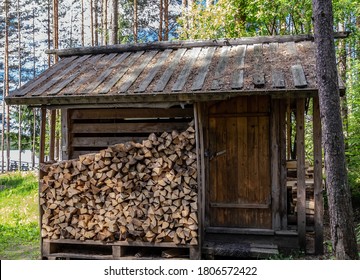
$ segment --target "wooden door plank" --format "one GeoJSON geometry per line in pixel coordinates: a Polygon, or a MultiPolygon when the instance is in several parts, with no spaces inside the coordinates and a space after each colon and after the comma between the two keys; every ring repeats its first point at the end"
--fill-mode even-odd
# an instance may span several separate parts
{"type": "Polygon", "coordinates": [[[160,69],[173,50],[172,49],[168,49],[168,50],[163,51],[160,57],[157,61],[154,67],[153,66],[151,70],[149,73],[144,79],[135,91],[136,92],[144,92],[153,80],[156,75],[160,69]]]}
{"type": "Polygon", "coordinates": [[[244,70],[245,58],[247,46],[246,45],[244,46],[237,46],[233,49],[235,49],[235,62],[237,66],[234,70],[234,72],[232,78],[231,88],[234,89],[239,89],[243,88],[244,82],[244,70]]]}
{"type": "Polygon", "coordinates": [[[296,139],[297,151],[297,222],[299,238],[299,245],[302,250],[306,250],[306,196],[305,173],[305,125],[304,118],[305,106],[305,102],[304,98],[300,98],[295,102],[297,102],[296,123],[297,135],[296,139]]]}
{"type": "Polygon", "coordinates": [[[96,55],[86,61],[86,65],[81,67],[81,71],[79,71],[75,72],[69,76],[65,79],[64,79],[53,88],[46,93],[49,95],[56,95],[75,80],[79,77],[80,77],[75,83],[66,90],[66,94],[73,94],[76,90],[78,88],[84,84],[91,76],[91,73],[92,69],[97,62],[98,61],[103,58],[104,55],[96,55]]]}
{"type": "Polygon", "coordinates": [[[193,48],[190,52],[189,56],[187,59],[186,63],[178,77],[175,83],[172,88],[173,93],[174,92],[181,91],[186,83],[197,58],[202,48],[193,48]]]}
{"type": "Polygon", "coordinates": [[[208,72],[209,66],[216,49],[215,47],[213,47],[205,49],[206,52],[205,57],[204,59],[201,59],[201,66],[196,77],[195,78],[193,84],[191,88],[192,91],[201,90],[203,86],[206,76],[208,72]]]}
{"type": "Polygon", "coordinates": [[[54,74],[57,73],[66,67],[70,64],[76,59],[79,58],[76,56],[71,56],[60,60],[60,62],[54,65],[47,70],[37,78],[35,80],[28,84],[24,85],[24,89],[20,89],[16,92],[15,96],[23,96],[27,94],[29,92],[37,87],[48,79],[54,74]]]}
{"type": "Polygon", "coordinates": [[[128,58],[126,62],[116,66],[116,69],[118,69],[118,71],[116,71],[111,79],[104,83],[103,83],[101,87],[97,87],[97,89],[93,92],[96,94],[105,94],[109,92],[112,87],[116,85],[116,84],[125,74],[129,69],[137,60],[144,52],[145,51],[138,51],[138,52],[131,54],[128,58]]]}
{"type": "Polygon", "coordinates": [[[171,60],[170,65],[165,71],[159,80],[157,84],[154,89],[154,92],[160,92],[164,90],[171,77],[179,63],[181,59],[185,53],[187,49],[178,49],[173,59],[171,60]]]}
{"type": "Polygon", "coordinates": [[[94,91],[111,73],[113,70],[118,68],[119,64],[123,62],[130,54],[130,52],[125,52],[127,53],[123,53],[117,56],[114,60],[109,66],[106,70],[102,71],[102,73],[98,76],[90,83],[88,84],[86,88],[83,89],[83,92],[90,93],[94,91]]]}
{"type": "Polygon", "coordinates": [[[122,84],[121,85],[118,91],[120,93],[125,93],[131,86],[142,72],[155,55],[159,52],[157,51],[151,51],[146,53],[145,54],[143,59],[142,57],[142,62],[138,65],[133,70],[130,74],[126,81],[122,84]]]}
{"type": "Polygon", "coordinates": [[[215,70],[214,79],[212,83],[211,90],[218,90],[222,88],[224,83],[224,76],[223,78],[226,69],[227,63],[228,65],[230,47],[225,46],[221,48],[220,58],[216,68],[215,70]]]}
{"type": "Polygon", "coordinates": [[[71,63],[69,67],[66,68],[66,71],[63,71],[54,76],[39,88],[36,89],[32,94],[32,96],[38,96],[45,92],[46,91],[51,87],[61,80],[72,71],[80,67],[81,67],[82,63],[84,62],[92,56],[90,55],[85,55],[76,60],[71,63]]]}
{"type": "Polygon", "coordinates": [[[322,148],[321,141],[322,137],[321,128],[320,112],[319,105],[319,98],[314,96],[313,101],[313,134],[314,156],[314,187],[315,209],[314,219],[315,239],[315,254],[323,254],[324,250],[324,246],[323,225],[323,218],[324,212],[323,199],[322,176],[322,148]]]}

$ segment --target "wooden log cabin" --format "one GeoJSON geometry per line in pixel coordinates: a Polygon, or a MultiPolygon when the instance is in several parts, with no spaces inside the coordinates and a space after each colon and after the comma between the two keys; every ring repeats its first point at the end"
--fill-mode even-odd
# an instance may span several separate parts
{"type": "MultiPolygon", "coordinates": [[[[44,163],[46,111],[61,112],[61,161],[79,160],[87,154],[98,153],[110,146],[128,142],[142,143],[152,135],[186,131],[191,121],[194,129],[194,140],[196,183],[193,187],[197,194],[195,213],[198,225],[195,242],[171,242],[172,239],[145,239],[141,234],[135,239],[92,240],[93,234],[82,237],[63,234],[73,222],[65,220],[64,230],[57,231],[53,239],[45,234],[42,239],[42,257],[49,258],[59,256],[85,258],[84,247],[100,253],[91,254],[91,258],[120,258],[129,256],[132,247],[138,249],[143,247],[189,249],[190,258],[255,257],[282,251],[301,250],[309,252],[313,240],[315,254],[323,253],[323,194],[322,171],[321,130],[315,71],[315,52],[312,36],[281,36],[219,40],[162,42],[55,50],[48,52],[60,56],[60,61],[31,81],[5,98],[8,105],[26,105],[42,108],[41,159],[44,163]],[[314,213],[310,219],[306,212],[305,123],[306,110],[311,116],[312,145],[314,213]],[[290,212],[290,198],[287,186],[287,162],[290,158],[296,161],[296,213],[290,212]],[[72,255],[65,253],[74,248],[72,255]]],[[[44,222],[44,215],[56,210],[44,202],[48,197],[43,194],[44,178],[49,181],[48,173],[40,172],[41,216],[42,229],[49,227],[44,222]]],[[[153,196],[155,192],[149,191],[146,195],[153,196]]],[[[118,172],[110,172],[114,178],[118,172]]]]}

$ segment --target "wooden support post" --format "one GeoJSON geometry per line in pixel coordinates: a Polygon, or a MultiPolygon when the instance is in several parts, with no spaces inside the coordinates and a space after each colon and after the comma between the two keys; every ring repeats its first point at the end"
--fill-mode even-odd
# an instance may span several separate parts
{"type": "Polygon", "coordinates": [[[271,171],[272,205],[272,226],[273,230],[281,230],[281,218],[280,211],[281,213],[280,204],[280,195],[281,191],[280,187],[280,177],[279,140],[279,100],[272,100],[271,107],[271,171]]]}
{"type": "Polygon", "coordinates": [[[204,214],[205,210],[204,205],[204,193],[205,181],[204,183],[205,178],[204,173],[205,173],[204,164],[204,147],[202,123],[201,110],[201,105],[197,102],[194,106],[194,117],[195,129],[197,161],[198,177],[197,175],[198,191],[198,209],[197,214],[199,218],[198,227],[198,247],[191,247],[190,252],[190,259],[201,259],[201,250],[203,242],[204,230],[204,214]]]}
{"type": "Polygon", "coordinates": [[[287,115],[286,117],[287,121],[286,126],[287,140],[286,138],[287,144],[287,160],[290,160],[291,158],[291,100],[289,97],[287,100],[287,115]]]}
{"type": "Polygon", "coordinates": [[[322,175],[322,154],[321,137],[322,139],[321,130],[321,123],[320,116],[319,101],[318,97],[314,97],[313,102],[313,134],[314,156],[314,187],[315,209],[314,221],[315,235],[315,254],[323,254],[324,249],[323,242],[324,239],[323,234],[323,216],[324,212],[323,205],[322,175]]]}
{"type": "Polygon", "coordinates": [[[46,136],[46,108],[41,108],[41,118],[40,137],[40,144],[39,159],[39,163],[44,163],[45,161],[45,154],[46,136]]]}
{"type": "MultiPolygon", "coordinates": [[[[41,114],[40,135],[40,141],[39,162],[40,166],[45,162],[45,157],[46,127],[46,108],[42,107],[41,110],[41,114]]],[[[39,187],[38,192],[39,204],[38,202],[39,208],[39,213],[40,213],[39,217],[39,221],[40,227],[42,224],[42,218],[43,210],[40,204],[40,192],[41,184],[40,180],[42,179],[44,175],[44,170],[43,172],[41,167],[40,167],[39,172],[39,187]]],[[[44,253],[48,251],[50,247],[44,247],[43,237],[42,239],[41,237],[40,244],[40,248],[41,256],[43,259],[44,253]]]]}
{"type": "Polygon", "coordinates": [[[302,98],[297,99],[296,121],[297,137],[296,141],[297,149],[297,221],[299,240],[299,245],[301,250],[306,250],[306,196],[305,173],[305,124],[304,120],[305,106],[305,100],[306,99],[302,98]]]}
{"type": "Polygon", "coordinates": [[[68,160],[69,158],[70,149],[69,144],[69,136],[70,138],[69,131],[69,119],[68,114],[69,110],[67,109],[62,109],[61,112],[61,160],[68,160]]]}
{"type": "Polygon", "coordinates": [[[281,229],[286,230],[287,228],[287,182],[286,153],[286,144],[287,146],[286,140],[287,126],[286,122],[287,106],[288,101],[285,99],[280,100],[279,113],[279,126],[280,126],[279,130],[280,136],[279,134],[280,154],[280,186],[281,190],[280,194],[281,196],[280,201],[281,225],[281,229]]]}
{"type": "Polygon", "coordinates": [[[55,139],[56,121],[56,110],[54,109],[52,110],[50,110],[50,131],[49,148],[49,158],[52,162],[54,160],[55,150],[55,139]]]}

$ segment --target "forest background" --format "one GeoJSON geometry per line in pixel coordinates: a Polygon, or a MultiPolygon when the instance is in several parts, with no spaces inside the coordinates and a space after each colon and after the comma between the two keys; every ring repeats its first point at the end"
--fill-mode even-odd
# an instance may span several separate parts
{"type": "MultiPolygon", "coordinates": [[[[45,50],[55,48],[70,48],[74,47],[187,39],[237,38],[247,36],[313,34],[311,0],[204,0],[200,1],[190,0],[2,0],[0,7],[0,96],[3,97],[35,77],[55,63],[55,58],[46,54],[45,50]],[[53,27],[58,22],[58,28],[53,27]]],[[[355,212],[359,217],[360,195],[360,0],[333,0],[334,31],[350,33],[346,39],[336,40],[337,62],[339,73],[347,87],[346,94],[341,97],[341,109],[346,146],[346,152],[350,184],[355,212]]],[[[2,101],[1,112],[1,161],[0,171],[5,172],[11,168],[9,150],[19,149],[19,161],[18,168],[21,168],[21,150],[31,150],[33,155],[31,166],[35,167],[35,155],[38,151],[40,123],[38,109],[21,106],[8,106],[2,101]]],[[[60,155],[60,124],[55,136],[58,141],[55,150],[55,159],[60,155]]]]}

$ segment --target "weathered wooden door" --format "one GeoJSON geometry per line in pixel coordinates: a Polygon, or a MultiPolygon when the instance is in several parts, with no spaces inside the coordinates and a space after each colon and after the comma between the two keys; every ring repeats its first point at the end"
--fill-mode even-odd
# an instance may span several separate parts
{"type": "Polygon", "coordinates": [[[209,222],[211,227],[251,228],[268,229],[272,228],[270,164],[269,121],[270,101],[267,96],[240,97],[212,105],[209,110],[208,148],[206,152],[209,160],[209,192],[207,200],[210,212],[209,222]]]}

